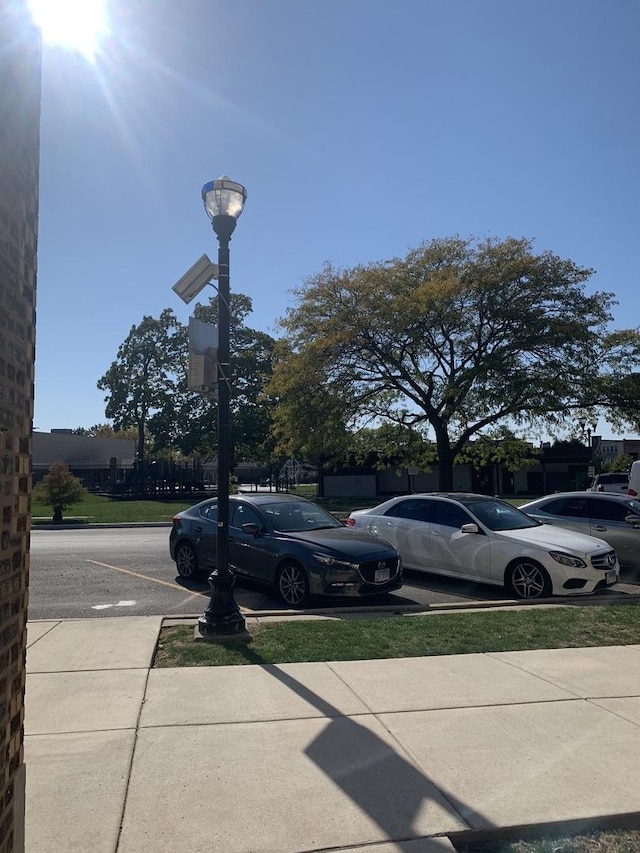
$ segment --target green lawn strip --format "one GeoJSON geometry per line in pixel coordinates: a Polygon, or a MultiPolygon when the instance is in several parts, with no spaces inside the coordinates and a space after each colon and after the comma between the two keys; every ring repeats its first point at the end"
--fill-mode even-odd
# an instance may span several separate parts
{"type": "Polygon", "coordinates": [[[523,650],[636,644],[640,642],[640,613],[635,605],[619,604],[607,606],[569,606],[555,609],[512,610],[438,614],[423,616],[310,621],[274,622],[251,629],[249,638],[242,640],[227,639],[219,643],[193,642],[193,627],[174,626],[163,629],[154,666],[162,667],[235,665],[342,660],[374,659],[523,650]]]}
{"type": "MultiPolygon", "coordinates": [[[[160,500],[113,500],[101,495],[88,494],[83,500],[63,512],[63,524],[169,522],[175,513],[188,508],[198,501],[187,498],[160,500]]],[[[379,503],[381,499],[334,498],[336,499],[317,499],[318,503],[343,520],[355,509],[369,508],[379,503]]],[[[34,501],[31,510],[32,525],[37,526],[51,523],[53,511],[51,507],[34,501]]],[[[516,504],[524,501],[510,501],[516,504]]]]}
{"type": "MultiPolygon", "coordinates": [[[[102,523],[124,523],[169,522],[176,513],[193,505],[194,501],[188,499],[160,501],[156,500],[111,500],[107,497],[89,494],[81,501],[63,512],[63,524],[102,523]]],[[[33,502],[31,512],[34,526],[51,522],[52,508],[45,505],[33,502]]]]}
{"type": "Polygon", "coordinates": [[[556,834],[544,833],[537,837],[514,840],[495,840],[462,844],[456,847],[459,853],[637,853],[640,849],[640,831],[633,829],[594,830],[573,835],[564,834],[560,831],[556,834]]]}

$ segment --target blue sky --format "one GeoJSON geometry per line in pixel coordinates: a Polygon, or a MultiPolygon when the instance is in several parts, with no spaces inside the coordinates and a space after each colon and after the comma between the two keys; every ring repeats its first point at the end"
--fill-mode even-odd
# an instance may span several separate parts
{"type": "Polygon", "coordinates": [[[87,426],[105,421],[103,393],[95,387],[133,325],[169,306],[185,324],[194,306],[182,303],[170,288],[205,251],[215,262],[218,245],[200,201],[201,185],[224,174],[246,186],[249,198],[231,243],[231,287],[254,300],[249,325],[277,335],[276,322],[290,303],[290,289],[320,270],[326,259],[339,267],[400,256],[423,240],[454,235],[531,237],[540,252],[547,249],[597,271],[587,287],[617,294],[615,327],[639,326],[637,271],[640,267],[640,59],[640,2],[632,0],[395,0],[112,0],[108,5],[110,29],[93,64],[81,55],[45,44],[43,62],[39,268],[37,319],[35,429],[87,426]]]}

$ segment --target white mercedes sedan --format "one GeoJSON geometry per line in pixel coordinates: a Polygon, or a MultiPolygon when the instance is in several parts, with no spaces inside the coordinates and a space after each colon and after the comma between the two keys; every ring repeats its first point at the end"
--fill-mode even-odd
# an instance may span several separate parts
{"type": "Polygon", "coordinates": [[[393,544],[400,554],[405,568],[450,576],[472,581],[505,586],[509,594],[519,599],[538,599],[556,595],[588,594],[617,583],[619,576],[619,565],[615,550],[602,539],[539,523],[506,502],[490,496],[462,493],[442,493],[438,492],[395,497],[373,508],[353,511],[347,521],[347,525],[373,534],[393,544]]]}

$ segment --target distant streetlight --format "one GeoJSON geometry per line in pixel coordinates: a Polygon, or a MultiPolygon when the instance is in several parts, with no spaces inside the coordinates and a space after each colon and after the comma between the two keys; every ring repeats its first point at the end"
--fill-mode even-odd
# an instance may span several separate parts
{"type": "Polygon", "coordinates": [[[403,427],[407,426],[408,432],[407,463],[408,491],[412,494],[415,493],[415,477],[419,472],[418,466],[413,465],[412,450],[412,438],[413,436],[412,425],[409,419],[410,413],[408,409],[402,408],[400,411],[400,421],[403,427]]]}
{"type": "Polygon", "coordinates": [[[591,441],[592,433],[595,433],[598,423],[595,418],[588,419],[585,417],[578,418],[578,423],[581,428],[583,439],[586,434],[587,446],[591,449],[591,441]]]}
{"type": "Polygon", "coordinates": [[[246,200],[246,188],[224,176],[218,180],[207,183],[202,187],[202,198],[206,212],[210,218],[219,243],[218,258],[218,457],[216,565],[209,579],[211,590],[211,600],[208,608],[198,621],[199,633],[205,638],[223,634],[235,634],[245,631],[245,622],[233,595],[234,577],[229,568],[229,489],[230,467],[230,397],[231,387],[229,342],[230,330],[229,242],[246,200]]]}
{"type": "Polygon", "coordinates": [[[599,453],[596,453],[595,442],[592,438],[598,425],[597,420],[593,417],[589,419],[585,417],[577,418],[582,432],[583,440],[586,436],[586,443],[589,449],[590,457],[589,462],[594,472],[599,474],[599,453]]]}

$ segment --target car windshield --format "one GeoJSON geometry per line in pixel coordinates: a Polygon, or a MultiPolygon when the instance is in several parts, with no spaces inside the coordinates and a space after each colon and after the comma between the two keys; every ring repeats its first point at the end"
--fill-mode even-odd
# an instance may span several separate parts
{"type": "Polygon", "coordinates": [[[260,509],[269,519],[275,530],[285,532],[298,532],[345,526],[341,522],[329,513],[315,504],[297,501],[277,502],[261,504],[260,509]]]}
{"type": "Polygon", "coordinates": [[[494,531],[500,531],[530,528],[539,526],[539,522],[532,519],[511,505],[501,500],[483,499],[479,500],[464,500],[460,501],[468,510],[472,512],[483,525],[494,531]]]}
{"type": "Polygon", "coordinates": [[[640,516],[640,500],[631,499],[624,503],[630,509],[630,514],[634,514],[640,516]]]}

